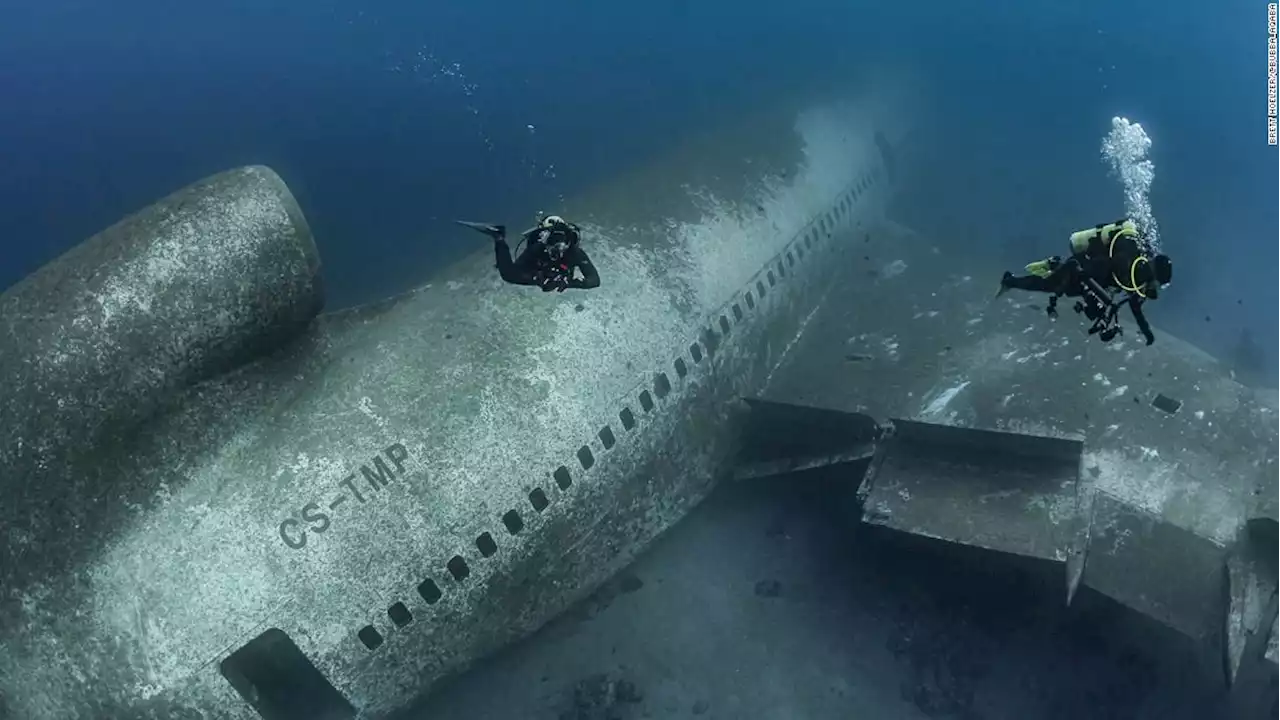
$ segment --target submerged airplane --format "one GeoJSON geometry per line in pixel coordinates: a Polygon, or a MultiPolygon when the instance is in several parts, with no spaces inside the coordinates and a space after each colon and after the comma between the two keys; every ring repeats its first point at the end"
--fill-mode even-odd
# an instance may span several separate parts
{"type": "Polygon", "coordinates": [[[1166,337],[1144,363],[1037,329],[1006,310],[979,315],[978,284],[941,276],[934,285],[912,275],[931,249],[885,222],[885,205],[902,180],[907,101],[876,86],[847,99],[780,111],[701,141],[572,203],[562,213],[580,222],[604,285],[587,293],[545,294],[502,285],[487,250],[464,259],[415,291],[372,305],[323,315],[319,258],[302,212],[282,181],[266,167],[237,168],[193,184],[88,240],[0,295],[0,367],[9,380],[0,418],[0,718],[383,718],[430,692],[433,683],[538,628],[618,570],[727,476],[850,463],[868,522],[1065,564],[1071,588],[1089,586],[1188,632],[1212,631],[1208,615],[1228,604],[1224,630],[1251,660],[1270,633],[1274,664],[1275,571],[1246,551],[1260,522],[1274,560],[1275,487],[1249,494],[1275,472],[1275,404],[1248,398],[1201,357],[1166,337]],[[1155,370],[1178,389],[1184,409],[1166,419],[1136,405],[1121,414],[1111,393],[1155,370]],[[838,296],[868,348],[863,379],[827,365],[843,314],[816,311],[838,296]],[[893,237],[896,262],[869,280],[856,276],[866,244],[893,237]],[[1212,600],[1213,571],[1227,574],[1234,595],[1212,600]],[[847,430],[825,446],[797,429],[847,430]]]}
{"type": "Polygon", "coordinates": [[[858,100],[778,110],[690,146],[563,209],[582,226],[606,284],[588,295],[522,293],[497,279],[489,250],[469,256],[413,292],[374,305],[323,315],[319,257],[302,213],[281,179],[262,166],[231,170],[186,188],[91,238],[0,296],[0,365],[8,381],[1,417],[0,696],[9,717],[273,718],[378,717],[403,706],[441,677],[539,627],[614,572],[703,498],[727,463],[744,413],[735,400],[760,392],[839,273],[839,259],[854,227],[876,223],[889,192],[899,109],[872,92],[858,100]]]}

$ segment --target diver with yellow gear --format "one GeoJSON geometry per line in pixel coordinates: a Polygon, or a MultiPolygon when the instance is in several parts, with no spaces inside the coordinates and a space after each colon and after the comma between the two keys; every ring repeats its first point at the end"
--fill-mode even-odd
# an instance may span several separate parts
{"type": "Polygon", "coordinates": [[[1154,336],[1140,306],[1147,300],[1157,299],[1160,289],[1172,280],[1172,263],[1167,255],[1149,252],[1135,223],[1127,218],[1075,232],[1070,237],[1072,256],[1064,260],[1056,256],[1028,264],[1026,276],[1015,276],[1009,272],[1004,272],[998,296],[1010,289],[1052,293],[1047,313],[1052,317],[1056,317],[1056,301],[1059,296],[1080,297],[1074,308],[1094,321],[1089,334],[1098,334],[1105,343],[1121,333],[1115,317],[1121,304],[1128,304],[1148,346],[1154,342],[1154,336]],[[1118,304],[1113,296],[1115,290],[1127,295],[1118,304]]]}

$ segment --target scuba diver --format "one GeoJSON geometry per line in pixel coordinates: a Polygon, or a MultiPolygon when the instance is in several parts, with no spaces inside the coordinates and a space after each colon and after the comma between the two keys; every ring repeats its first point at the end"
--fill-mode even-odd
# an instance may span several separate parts
{"type": "Polygon", "coordinates": [[[506,226],[455,220],[459,224],[486,234],[494,240],[496,265],[503,280],[510,284],[539,286],[545,292],[555,291],[562,292],[567,288],[588,289],[599,287],[600,279],[598,272],[581,246],[581,230],[577,225],[567,222],[558,215],[540,216],[537,225],[521,234],[521,241],[525,247],[514,260],[506,239],[506,226]],[[581,278],[575,277],[575,270],[581,273],[581,278]]]}
{"type": "Polygon", "coordinates": [[[1057,317],[1056,303],[1059,296],[1078,297],[1074,310],[1094,322],[1088,334],[1098,334],[1104,343],[1123,333],[1116,317],[1121,305],[1128,304],[1147,345],[1154,343],[1154,336],[1142,310],[1142,304],[1149,299],[1157,299],[1160,289],[1172,281],[1172,263],[1167,255],[1149,253],[1134,221],[1126,218],[1076,232],[1070,236],[1072,256],[1064,260],[1057,256],[1027,264],[1027,276],[1015,276],[1009,272],[1004,273],[997,297],[1010,289],[1051,293],[1046,313],[1052,318],[1057,317]],[[1112,295],[1116,290],[1124,294],[1118,302],[1112,295]]]}

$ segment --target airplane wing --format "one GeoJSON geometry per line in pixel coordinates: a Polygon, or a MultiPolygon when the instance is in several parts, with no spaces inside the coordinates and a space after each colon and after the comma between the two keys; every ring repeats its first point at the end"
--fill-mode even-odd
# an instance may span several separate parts
{"type": "Polygon", "coordinates": [[[762,398],[794,415],[809,407],[825,416],[844,414],[878,422],[881,437],[850,477],[861,521],[906,533],[1038,560],[1061,568],[1064,603],[1083,587],[1112,598],[1197,640],[1209,652],[1219,652],[1229,682],[1259,663],[1274,678],[1274,652],[1265,657],[1276,619],[1277,393],[1242,386],[1214,358],[1164,332],[1150,348],[1131,336],[1105,344],[1085,334],[1086,321],[1064,309],[1056,321],[1048,320],[1040,295],[1013,293],[993,298],[1000,269],[954,259],[936,244],[902,227],[889,224],[860,238],[861,257],[817,314],[762,398]]]}

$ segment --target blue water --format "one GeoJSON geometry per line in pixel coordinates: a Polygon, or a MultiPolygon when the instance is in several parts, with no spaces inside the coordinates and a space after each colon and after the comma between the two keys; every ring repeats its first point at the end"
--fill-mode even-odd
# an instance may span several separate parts
{"type": "Polygon", "coordinates": [[[993,279],[1002,269],[1060,249],[1067,232],[1124,214],[1119,185],[1107,178],[1097,147],[1114,114],[1142,123],[1154,141],[1153,205],[1178,276],[1152,314],[1154,323],[1209,349],[1231,344],[1247,326],[1268,349],[1276,347],[1277,188],[1275,148],[1266,146],[1266,7],[1262,2],[1162,2],[988,3],[791,1],[783,3],[669,0],[642,3],[473,1],[464,3],[233,1],[184,5],[147,0],[108,4],[73,0],[0,6],[0,289],[9,285],[92,233],[200,176],[245,163],[266,163],[282,174],[305,208],[326,264],[330,307],[350,305],[410,287],[476,242],[447,223],[454,216],[513,222],[649,156],[692,127],[708,127],[805,86],[824,86],[885,58],[912,63],[932,90],[920,137],[932,170],[908,223],[931,232],[956,252],[991,252],[993,279]]]}

